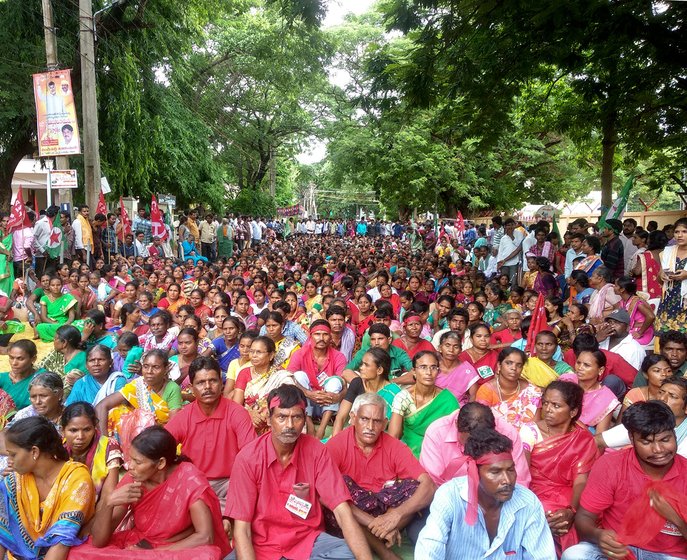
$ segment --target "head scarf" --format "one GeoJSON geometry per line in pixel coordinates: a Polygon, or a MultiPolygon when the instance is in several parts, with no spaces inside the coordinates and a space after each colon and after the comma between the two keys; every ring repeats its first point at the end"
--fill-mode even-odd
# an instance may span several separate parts
{"type": "Polygon", "coordinates": [[[466,523],[472,527],[476,522],[478,517],[478,498],[479,476],[478,466],[485,465],[489,465],[508,460],[513,460],[512,454],[508,452],[495,454],[493,453],[488,453],[476,458],[466,455],[468,487],[468,503],[465,518],[466,523]]]}

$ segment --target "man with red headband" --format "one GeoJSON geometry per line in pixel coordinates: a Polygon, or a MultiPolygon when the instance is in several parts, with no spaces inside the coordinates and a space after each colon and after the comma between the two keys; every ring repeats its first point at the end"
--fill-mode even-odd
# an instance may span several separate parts
{"type": "Polygon", "coordinates": [[[511,452],[513,443],[505,436],[493,430],[476,429],[470,436],[465,445],[467,476],[456,477],[439,488],[432,503],[426,525],[420,534],[415,549],[415,557],[429,560],[474,559],[499,560],[503,559],[554,560],[556,556],[553,540],[542,505],[534,493],[520,485],[516,484],[516,474],[511,452]]]}
{"type": "Polygon", "coordinates": [[[244,447],[235,459],[225,512],[226,517],[234,520],[234,536],[235,550],[228,558],[271,560],[286,558],[293,560],[346,560],[353,559],[372,560],[372,555],[364,534],[351,512],[349,492],[339,471],[325,447],[313,437],[302,433],[306,422],[305,409],[306,401],[301,389],[291,385],[283,385],[270,392],[267,399],[268,405],[270,431],[244,447]],[[336,538],[323,532],[324,523],[323,506],[332,511],[345,539],[336,538]]]}
{"type": "Polygon", "coordinates": [[[465,475],[467,470],[464,445],[471,433],[477,429],[486,429],[495,430],[509,438],[513,443],[512,453],[517,476],[517,483],[529,488],[531,476],[519,432],[503,418],[495,416],[490,408],[480,403],[470,402],[461,407],[460,410],[433,422],[426,431],[419,460],[423,467],[437,485],[441,485],[456,477],[465,475]]]}
{"type": "Polygon", "coordinates": [[[344,398],[346,385],[341,375],[346,365],[346,359],[342,353],[331,347],[331,328],[327,320],[315,320],[310,327],[310,337],[303,347],[295,352],[289,361],[288,368],[294,375],[294,379],[309,401],[305,412],[310,419],[314,415],[322,418],[315,436],[318,440],[325,437],[325,430],[334,414],[338,411],[340,401],[344,398]]]}

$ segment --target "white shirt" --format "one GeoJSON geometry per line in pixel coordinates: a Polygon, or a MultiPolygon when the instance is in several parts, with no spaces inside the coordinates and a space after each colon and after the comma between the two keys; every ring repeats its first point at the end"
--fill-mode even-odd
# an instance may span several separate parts
{"type": "Polygon", "coordinates": [[[631,275],[630,266],[630,261],[635,253],[636,253],[637,249],[632,242],[631,238],[626,237],[624,233],[620,233],[619,237],[623,244],[624,254],[624,266],[625,274],[631,275]]]}
{"type": "Polygon", "coordinates": [[[617,345],[609,349],[610,337],[604,340],[599,343],[599,348],[604,349],[617,354],[624,358],[632,366],[639,371],[641,367],[642,362],[646,356],[646,352],[643,346],[629,334],[620,341],[617,345]]]}
{"type": "Polygon", "coordinates": [[[136,256],[148,257],[149,256],[149,252],[147,247],[144,243],[140,242],[136,239],[134,242],[136,256]]]}
{"type": "Polygon", "coordinates": [[[80,220],[78,218],[72,222],[72,228],[74,232],[74,248],[78,250],[87,249],[84,245],[83,238],[83,234],[80,220]]]}
{"type": "MultiPolygon", "coordinates": [[[[51,226],[48,217],[44,215],[34,224],[34,248],[37,254],[41,255],[45,252],[51,233],[51,226]]],[[[57,219],[59,219],[58,215],[57,219]]]]}
{"type": "Polygon", "coordinates": [[[566,258],[564,268],[564,274],[565,278],[570,277],[573,270],[573,261],[577,258],[582,257],[583,259],[587,255],[580,251],[578,254],[573,248],[569,248],[566,253],[566,258]]]}
{"type": "MultiPolygon", "coordinates": [[[[607,447],[613,449],[618,449],[631,444],[628,430],[621,424],[602,432],[602,439],[607,447]]],[[[678,441],[677,454],[687,458],[687,436],[680,441],[678,441]]]]}
{"type": "Polygon", "coordinates": [[[505,259],[523,243],[524,237],[520,231],[516,230],[513,233],[513,239],[504,233],[503,237],[501,238],[498,250],[497,259],[498,262],[503,261],[503,266],[512,266],[516,265],[520,262],[521,254],[520,252],[507,261],[505,259]]]}

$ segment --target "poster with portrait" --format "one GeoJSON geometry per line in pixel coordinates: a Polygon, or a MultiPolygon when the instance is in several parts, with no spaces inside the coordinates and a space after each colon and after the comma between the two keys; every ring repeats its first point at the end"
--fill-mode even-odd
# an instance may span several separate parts
{"type": "Polygon", "coordinates": [[[80,142],[76,110],[69,69],[42,73],[33,75],[34,94],[36,107],[39,153],[40,157],[75,155],[81,153],[80,142]]]}

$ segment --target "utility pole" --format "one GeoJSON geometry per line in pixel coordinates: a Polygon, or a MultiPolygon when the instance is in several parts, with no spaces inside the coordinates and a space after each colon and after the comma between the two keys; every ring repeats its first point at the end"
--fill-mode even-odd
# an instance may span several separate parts
{"type": "MultiPolygon", "coordinates": [[[[42,4],[44,27],[46,58],[46,62],[48,70],[56,70],[58,66],[57,45],[52,6],[50,0],[42,0],[42,4]]],[[[58,203],[72,203],[72,195],[70,189],[60,189],[58,192],[58,203]]],[[[65,170],[69,169],[69,158],[66,156],[55,156],[56,165],[56,169],[61,170],[65,170]]],[[[46,195],[48,193],[46,184],[46,195]]],[[[49,173],[47,176],[49,181],[49,173]]]]}
{"type": "Polygon", "coordinates": [[[95,53],[95,22],[92,10],[92,0],[79,0],[81,70],[82,78],[82,96],[83,140],[85,187],[86,204],[94,210],[97,205],[100,189],[101,170],[100,165],[98,125],[98,112],[96,92],[95,53]]]}

